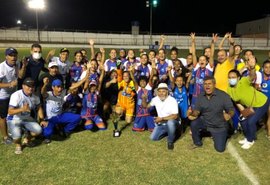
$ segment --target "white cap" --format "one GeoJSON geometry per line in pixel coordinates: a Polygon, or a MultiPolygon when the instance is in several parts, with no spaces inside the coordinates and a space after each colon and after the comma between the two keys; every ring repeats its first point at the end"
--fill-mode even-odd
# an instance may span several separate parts
{"type": "Polygon", "coordinates": [[[166,83],[161,83],[159,84],[157,89],[159,90],[160,89],[165,89],[169,90],[169,89],[166,83]]]}
{"type": "Polygon", "coordinates": [[[58,66],[57,62],[53,61],[48,64],[48,68],[50,68],[54,66],[58,66]]]}

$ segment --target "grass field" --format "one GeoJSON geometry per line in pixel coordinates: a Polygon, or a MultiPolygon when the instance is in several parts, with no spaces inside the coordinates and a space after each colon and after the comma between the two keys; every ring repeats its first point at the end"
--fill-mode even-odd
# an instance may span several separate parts
{"type": "MultiPolygon", "coordinates": [[[[141,184],[199,184],[203,185],[216,184],[223,185],[248,184],[252,184],[243,174],[238,165],[236,160],[227,149],[223,154],[215,152],[211,138],[204,138],[204,147],[190,151],[189,146],[193,142],[187,130],[176,143],[174,151],[167,151],[166,139],[156,142],[150,141],[149,136],[150,132],[136,133],[131,131],[131,126],[124,130],[120,138],[112,138],[112,125],[110,122],[108,130],[96,132],[85,131],[74,133],[68,140],[62,141],[54,141],[48,145],[42,144],[34,148],[25,148],[22,155],[14,155],[14,146],[0,145],[0,173],[1,175],[0,184],[141,184]]],[[[255,144],[250,150],[244,151],[237,142],[242,136],[238,133],[228,140],[247,164],[256,177],[260,184],[268,185],[270,181],[269,173],[270,169],[269,161],[270,159],[270,143],[265,136],[265,131],[261,128],[258,132],[258,138],[255,144]]]]}
{"type": "MultiPolygon", "coordinates": [[[[217,185],[242,185],[255,184],[268,185],[270,181],[270,141],[265,137],[266,131],[261,128],[258,132],[256,143],[250,150],[243,150],[237,142],[243,136],[239,133],[232,136],[229,140],[229,145],[224,153],[219,153],[214,150],[213,141],[208,137],[203,140],[203,147],[193,150],[189,147],[192,142],[191,136],[189,134],[189,129],[177,140],[174,151],[168,151],[167,146],[166,139],[156,142],[150,141],[149,137],[150,133],[146,131],[141,133],[132,132],[130,127],[126,128],[120,138],[112,138],[113,125],[109,120],[108,130],[95,132],[87,131],[83,131],[72,134],[70,138],[64,141],[54,141],[48,145],[42,144],[33,148],[25,148],[22,155],[15,155],[14,150],[15,146],[0,145],[0,184],[31,184],[35,185],[66,184],[131,184],[145,185],[151,184],[156,185],[171,184],[176,185],[180,184],[217,185]],[[229,150],[232,146],[251,171],[245,172],[242,171],[243,163],[237,158],[233,157],[234,153],[229,150]],[[254,176],[253,181],[248,178],[254,176]]],[[[267,51],[254,51],[260,62],[267,57],[267,51]]],[[[20,57],[29,53],[29,49],[19,49],[20,57]]],[[[4,49],[0,49],[0,60],[4,61],[4,49]]],[[[42,53],[47,54],[48,50],[45,48],[42,53]]],[[[188,51],[184,50],[182,54],[186,55],[188,51]]],[[[72,53],[75,49],[71,49],[72,53]]]]}

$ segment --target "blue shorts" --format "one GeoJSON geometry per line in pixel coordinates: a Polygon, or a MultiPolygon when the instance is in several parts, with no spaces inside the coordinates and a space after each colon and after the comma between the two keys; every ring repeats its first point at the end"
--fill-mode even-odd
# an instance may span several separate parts
{"type": "Polygon", "coordinates": [[[154,118],[155,117],[149,116],[144,116],[140,117],[135,117],[134,124],[132,130],[135,131],[143,131],[147,128],[149,131],[153,131],[154,127],[155,127],[154,118]]]}
{"type": "Polygon", "coordinates": [[[93,128],[93,124],[95,124],[99,129],[104,130],[106,129],[105,125],[102,119],[99,115],[96,115],[96,116],[85,118],[86,120],[85,125],[85,129],[90,130],[93,128]]]}

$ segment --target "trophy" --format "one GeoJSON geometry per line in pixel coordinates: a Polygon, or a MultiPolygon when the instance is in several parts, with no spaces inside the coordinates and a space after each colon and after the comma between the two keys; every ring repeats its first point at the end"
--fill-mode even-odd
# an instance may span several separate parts
{"type": "Polygon", "coordinates": [[[120,137],[121,133],[122,132],[118,130],[118,123],[115,119],[113,122],[114,128],[113,133],[113,137],[120,137]]]}

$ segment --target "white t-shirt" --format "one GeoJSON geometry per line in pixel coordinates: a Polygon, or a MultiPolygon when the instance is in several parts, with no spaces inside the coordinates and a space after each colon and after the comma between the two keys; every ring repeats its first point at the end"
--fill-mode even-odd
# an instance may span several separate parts
{"type": "MultiPolygon", "coordinates": [[[[15,66],[9,66],[6,61],[5,61],[0,64],[0,82],[3,83],[9,83],[15,80],[17,80],[18,74],[18,68],[15,66]]],[[[12,93],[15,92],[17,87],[9,88],[9,87],[7,88],[0,88],[0,99],[5,99],[9,98],[12,93]]]]}
{"type": "MultiPolygon", "coordinates": [[[[23,91],[22,89],[13,93],[10,98],[9,106],[12,107],[17,108],[21,108],[25,105],[23,104],[28,104],[30,109],[30,110],[34,110],[40,105],[40,101],[39,97],[38,97],[33,94],[31,96],[27,96],[23,91]]],[[[9,120],[21,120],[34,121],[34,118],[31,117],[30,112],[21,112],[23,113],[19,113],[12,116],[13,115],[8,115],[7,118],[9,120]]]]}
{"type": "Polygon", "coordinates": [[[66,74],[70,72],[69,71],[72,65],[73,64],[69,61],[68,60],[64,62],[60,61],[60,58],[58,57],[54,57],[50,60],[53,61],[57,62],[58,66],[59,73],[63,76],[64,79],[66,75],[66,74]]]}
{"type": "Polygon", "coordinates": [[[155,107],[157,111],[158,117],[166,117],[172,114],[178,114],[178,106],[177,102],[173,97],[169,96],[163,101],[162,102],[158,96],[157,96],[153,98],[150,103],[151,106],[155,106],[155,107]]]}
{"type": "MultiPolygon", "coordinates": [[[[213,72],[214,68],[210,66],[209,62],[206,66],[206,69],[211,70],[209,71],[213,72]]],[[[194,68],[194,72],[195,71],[199,68],[200,68],[200,66],[198,62],[194,68]]]]}
{"type": "Polygon", "coordinates": [[[64,102],[64,98],[65,94],[64,90],[59,96],[55,96],[52,92],[53,91],[49,91],[48,93],[48,97],[46,99],[46,108],[47,118],[49,119],[62,113],[62,109],[64,102]]]}

